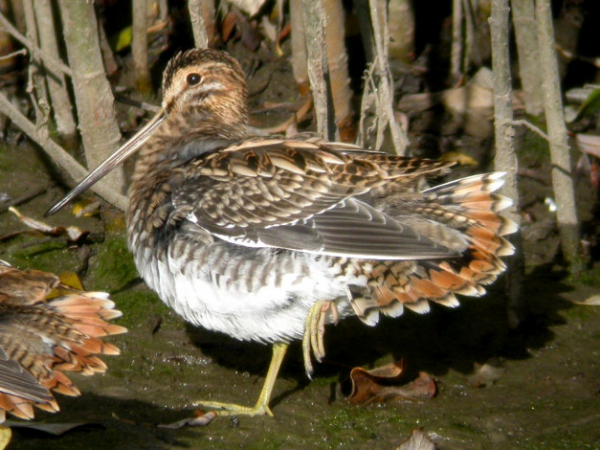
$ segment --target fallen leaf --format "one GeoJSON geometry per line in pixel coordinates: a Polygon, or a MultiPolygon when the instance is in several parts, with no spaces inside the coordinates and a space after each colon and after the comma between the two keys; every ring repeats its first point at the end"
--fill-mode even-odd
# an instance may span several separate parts
{"type": "Polygon", "coordinates": [[[246,13],[250,16],[253,16],[258,13],[262,6],[265,4],[266,0],[229,0],[230,3],[234,5],[238,8],[246,13]]]}
{"type": "Polygon", "coordinates": [[[132,25],[124,28],[115,36],[111,40],[113,47],[116,52],[123,50],[128,47],[131,43],[132,37],[132,25]]]}
{"type": "Polygon", "coordinates": [[[418,400],[432,398],[436,392],[436,388],[435,381],[427,374],[423,372],[419,373],[419,377],[415,380],[405,385],[399,386],[397,384],[399,379],[403,373],[405,365],[403,359],[401,361],[383,366],[369,371],[359,367],[353,369],[350,374],[352,385],[352,390],[348,400],[351,403],[357,405],[364,405],[373,402],[383,402],[392,399],[418,400]]]}
{"type": "Polygon", "coordinates": [[[576,122],[580,120],[584,117],[594,115],[600,108],[600,89],[594,89],[588,96],[579,109],[575,118],[570,122],[576,122]]]}
{"type": "Polygon", "coordinates": [[[212,411],[205,413],[196,413],[195,417],[185,419],[168,424],[159,424],[158,427],[163,428],[174,429],[178,429],[187,426],[193,427],[202,426],[206,426],[212,422],[217,416],[217,412],[212,411]]]}
{"type": "Polygon", "coordinates": [[[572,302],[578,305],[591,306],[600,306],[600,294],[596,294],[598,295],[593,295],[582,301],[577,301],[573,300],[572,302]]]}
{"type": "Polygon", "coordinates": [[[10,442],[12,437],[12,433],[9,427],[4,426],[4,424],[0,426],[0,449],[3,449],[2,450],[6,448],[10,442]]]}
{"type": "Polygon", "coordinates": [[[66,235],[69,241],[73,242],[77,242],[88,234],[90,233],[75,226],[61,227],[63,226],[56,227],[49,225],[44,222],[25,216],[18,211],[15,207],[10,207],[9,211],[13,213],[22,223],[31,229],[37,231],[53,236],[57,236],[66,235]]]}
{"type": "Polygon", "coordinates": [[[481,365],[476,365],[475,373],[469,377],[469,383],[476,387],[483,387],[492,384],[504,375],[506,369],[503,362],[500,358],[492,358],[481,365]]]}
{"type": "Polygon", "coordinates": [[[435,450],[435,445],[429,438],[422,427],[416,427],[411,430],[410,436],[397,447],[396,450],[435,450]]]}
{"type": "Polygon", "coordinates": [[[236,21],[236,16],[232,13],[228,13],[224,18],[222,22],[222,28],[221,32],[223,41],[228,42],[235,27],[236,21]]]}
{"type": "Polygon", "coordinates": [[[455,162],[462,166],[477,167],[479,163],[475,159],[463,153],[454,151],[450,151],[443,154],[440,160],[447,162],[455,162]]]}
{"type": "Polygon", "coordinates": [[[576,134],[576,142],[578,146],[581,151],[594,156],[600,158],[600,136],[595,135],[581,134],[576,134]]]}
{"type": "Polygon", "coordinates": [[[91,217],[98,214],[101,203],[100,201],[91,201],[93,202],[86,201],[82,201],[74,204],[72,209],[72,213],[77,217],[91,217]]]}
{"type": "Polygon", "coordinates": [[[68,271],[60,274],[59,277],[60,281],[66,285],[72,288],[82,291],[85,290],[79,277],[76,273],[68,271]]]}

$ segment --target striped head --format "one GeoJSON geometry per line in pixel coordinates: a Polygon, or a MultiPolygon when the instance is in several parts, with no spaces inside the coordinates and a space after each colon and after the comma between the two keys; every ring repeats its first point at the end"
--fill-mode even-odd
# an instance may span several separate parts
{"type": "MultiPolygon", "coordinates": [[[[166,114],[170,116],[182,116],[186,121],[185,128],[189,128],[190,133],[199,125],[205,135],[207,130],[202,127],[202,122],[210,118],[213,128],[224,128],[227,132],[231,128],[238,129],[245,134],[248,119],[247,106],[247,91],[244,72],[238,62],[224,51],[193,49],[178,54],[171,59],[164,72],[163,79],[163,97],[162,106],[166,114]]],[[[216,129],[214,134],[221,134],[216,129]]]]}

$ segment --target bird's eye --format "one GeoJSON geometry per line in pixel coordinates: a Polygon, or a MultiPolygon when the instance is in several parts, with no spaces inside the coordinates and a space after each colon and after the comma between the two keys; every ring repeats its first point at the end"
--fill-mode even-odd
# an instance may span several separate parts
{"type": "Polygon", "coordinates": [[[197,85],[201,80],[201,75],[200,75],[196,73],[192,73],[188,75],[186,79],[188,84],[189,85],[194,86],[192,85],[197,85]]]}

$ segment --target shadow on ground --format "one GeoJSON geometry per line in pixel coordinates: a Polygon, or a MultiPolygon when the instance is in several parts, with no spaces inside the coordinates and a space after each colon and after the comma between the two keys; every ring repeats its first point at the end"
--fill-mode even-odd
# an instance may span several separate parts
{"type": "MultiPolygon", "coordinates": [[[[559,311],[571,308],[572,304],[559,296],[574,289],[560,281],[566,274],[551,271],[551,267],[538,267],[526,278],[523,300],[519,313],[522,319],[516,328],[510,328],[505,297],[497,291],[502,279],[482,298],[460,297],[461,305],[455,310],[433,304],[429,314],[420,315],[408,310],[399,318],[382,317],[377,327],[368,327],[355,318],[344,319],[336,326],[328,326],[326,333],[326,359],[320,364],[315,364],[315,378],[337,375],[341,381],[346,380],[351,369],[357,366],[373,368],[384,355],[392,355],[393,360],[405,359],[407,363],[406,379],[415,378],[420,370],[441,377],[451,369],[463,374],[472,373],[475,364],[482,364],[490,359],[499,357],[508,360],[521,360],[530,357],[530,350],[541,348],[552,340],[553,334],[550,327],[564,323],[559,311]]],[[[187,324],[186,330],[192,342],[215,361],[227,368],[263,375],[270,360],[270,346],[253,343],[243,343],[220,334],[207,331],[187,324]]],[[[304,374],[300,345],[297,341],[292,345],[282,369],[282,375],[293,378],[301,386],[308,383],[304,374]]]]}
{"type": "Polygon", "coordinates": [[[173,411],[140,400],[128,400],[96,395],[86,391],[84,396],[73,398],[59,397],[62,413],[55,415],[49,415],[36,411],[37,416],[45,422],[50,423],[82,422],[88,424],[72,430],[60,436],[52,436],[44,432],[26,428],[13,428],[13,442],[9,448],[14,449],[112,449],[116,450],[127,449],[149,449],[194,448],[185,439],[201,439],[205,431],[200,428],[187,428],[175,430],[157,427],[158,423],[171,423],[193,415],[193,411],[173,411]]]}

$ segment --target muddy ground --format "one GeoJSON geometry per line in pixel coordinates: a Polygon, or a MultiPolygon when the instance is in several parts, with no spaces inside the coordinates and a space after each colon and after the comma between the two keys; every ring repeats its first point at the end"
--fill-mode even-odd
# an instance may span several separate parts
{"type": "MultiPolygon", "coordinates": [[[[194,415],[196,400],[207,399],[253,404],[260,390],[270,355],[268,347],[241,343],[188,326],[140,282],[126,247],[122,215],[103,206],[103,215],[77,219],[68,209],[47,221],[55,225],[76,225],[91,232],[83,242],[75,244],[63,238],[20,232],[26,229],[10,212],[0,213],[0,255],[16,267],[79,273],[87,290],[109,291],[125,316],[116,322],[129,328],[128,334],[110,339],[123,350],[120,356],[104,358],[110,368],[106,375],[91,377],[72,376],[83,395],[74,399],[58,395],[62,413],[54,415],[37,411],[36,420],[45,423],[82,422],[88,424],[57,437],[26,429],[15,429],[12,449],[147,449],[244,448],[271,449],[396,448],[415,426],[423,427],[439,449],[600,449],[600,373],[599,360],[600,314],[599,307],[574,305],[595,293],[600,285],[600,268],[596,263],[581,281],[571,282],[556,256],[558,245],[553,215],[543,203],[551,193],[547,176],[547,153],[533,150],[521,155],[522,165],[542,175],[541,180],[528,176],[521,177],[525,223],[523,232],[527,271],[518,327],[512,326],[499,281],[483,299],[462,299],[461,307],[451,310],[433,305],[432,313],[422,316],[409,312],[397,320],[384,319],[377,328],[368,328],[352,318],[328,330],[326,337],[327,357],[318,367],[311,383],[303,373],[301,354],[297,345],[288,355],[274,391],[273,418],[218,418],[206,427],[174,430],[158,427],[194,415]],[[438,395],[427,401],[393,401],[382,405],[352,406],[347,402],[349,370],[354,366],[373,367],[404,358],[407,364],[406,383],[425,370],[437,380],[438,395]],[[497,368],[491,378],[481,373],[481,366],[497,368]]],[[[26,142],[18,144],[12,139],[0,148],[0,192],[12,200],[45,188],[45,192],[19,206],[20,212],[41,220],[43,212],[65,192],[55,184],[55,174],[42,154],[26,142]]],[[[590,222],[593,196],[582,180],[582,219],[590,222]]],[[[482,139],[471,145],[472,157],[482,161],[482,139]]]]}

